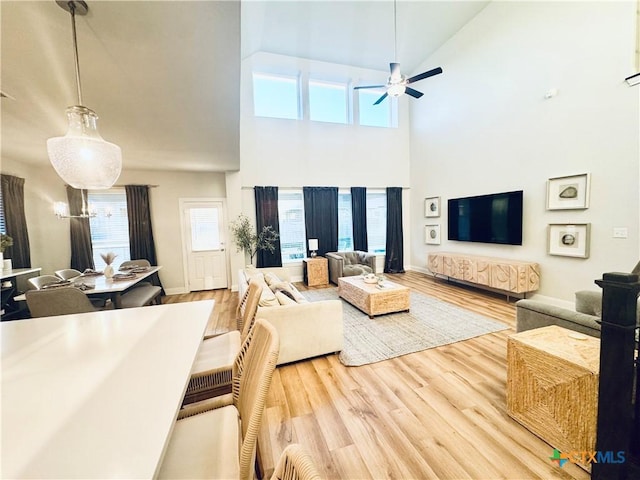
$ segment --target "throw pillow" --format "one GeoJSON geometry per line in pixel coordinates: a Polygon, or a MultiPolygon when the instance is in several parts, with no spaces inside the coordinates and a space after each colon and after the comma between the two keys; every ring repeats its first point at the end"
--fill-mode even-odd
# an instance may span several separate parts
{"type": "Polygon", "coordinates": [[[275,292],[275,295],[281,306],[282,305],[292,305],[296,304],[296,301],[289,296],[284,290],[279,290],[275,292]]]}
{"type": "Polygon", "coordinates": [[[262,292],[259,301],[258,305],[264,307],[273,306],[277,306],[280,304],[274,294],[267,285],[263,277],[257,275],[251,278],[250,283],[256,283],[262,287],[262,292]]]}
{"type": "Polygon", "coordinates": [[[269,272],[265,272],[264,275],[265,282],[266,282],[268,286],[270,286],[276,283],[282,282],[282,281],[275,273],[269,272]]]}

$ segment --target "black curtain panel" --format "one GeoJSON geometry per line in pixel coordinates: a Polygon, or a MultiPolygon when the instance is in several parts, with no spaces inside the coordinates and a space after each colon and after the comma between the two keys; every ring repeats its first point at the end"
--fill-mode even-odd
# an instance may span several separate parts
{"type": "MultiPolygon", "coordinates": [[[[151,265],[158,265],[151,221],[149,193],[149,186],[145,185],[125,185],[129,229],[130,255],[131,260],[145,259],[149,261],[151,265]]],[[[152,284],[163,288],[157,273],[149,277],[152,284]]],[[[161,295],[165,294],[163,289],[161,295]]]]}
{"type": "Polygon", "coordinates": [[[308,239],[313,238],[318,239],[318,255],[323,255],[329,252],[333,252],[337,251],[338,243],[338,187],[303,187],[306,236],[307,243],[305,247],[309,256],[310,253],[308,247],[308,239]]]}
{"type": "Polygon", "coordinates": [[[385,264],[384,273],[404,273],[403,264],[403,239],[402,216],[402,188],[398,187],[390,187],[386,189],[387,203],[386,242],[385,264]]]}
{"type": "MultiPolygon", "coordinates": [[[[71,255],[70,268],[82,271],[95,268],[91,238],[89,218],[69,218],[70,231],[71,255]]],[[[87,194],[86,190],[80,190],[67,185],[66,187],[69,206],[69,213],[71,216],[83,214],[83,205],[88,205],[87,194]]]]}
{"type": "Polygon", "coordinates": [[[31,268],[30,247],[24,205],[24,189],[25,179],[9,175],[1,174],[1,181],[3,208],[5,218],[6,234],[13,239],[13,246],[7,248],[3,255],[4,259],[12,259],[12,268],[31,268]]]}
{"type": "MultiPolygon", "coordinates": [[[[278,202],[278,187],[272,186],[261,187],[257,186],[254,188],[256,212],[256,217],[257,233],[259,234],[265,226],[271,226],[277,234],[279,231],[278,202]]],[[[280,237],[275,241],[275,249],[273,253],[268,250],[259,250],[257,253],[257,268],[268,267],[278,267],[282,266],[280,237]]]]}
{"type": "Polygon", "coordinates": [[[367,223],[366,189],[363,187],[351,187],[352,216],[353,234],[353,247],[355,251],[361,251],[368,252],[367,223]]]}

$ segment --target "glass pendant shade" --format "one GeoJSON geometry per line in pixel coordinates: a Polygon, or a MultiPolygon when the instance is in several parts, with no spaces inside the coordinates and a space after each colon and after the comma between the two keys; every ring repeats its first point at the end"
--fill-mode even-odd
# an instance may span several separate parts
{"type": "Polygon", "coordinates": [[[120,147],[103,139],[97,129],[97,122],[98,116],[91,110],[82,106],[73,106],[66,109],[69,125],[66,136],[50,138],[47,142],[47,148],[50,161],[59,176],[69,185],[78,189],[108,189],[115,183],[120,175],[122,166],[122,153],[120,147]]]}

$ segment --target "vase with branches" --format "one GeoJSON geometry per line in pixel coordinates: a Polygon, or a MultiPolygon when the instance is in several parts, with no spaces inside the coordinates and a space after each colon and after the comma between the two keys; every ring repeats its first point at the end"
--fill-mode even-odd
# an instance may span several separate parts
{"type": "MultiPolygon", "coordinates": [[[[0,233],[0,271],[3,271],[4,267],[4,253],[7,248],[13,246],[13,241],[12,237],[4,233],[0,233]]],[[[10,269],[10,266],[7,266],[7,269],[10,269]]],[[[6,261],[10,263],[10,260],[6,261]]]]}
{"type": "Polygon", "coordinates": [[[272,253],[275,251],[275,246],[279,235],[272,226],[264,226],[258,234],[247,216],[241,213],[236,219],[230,223],[230,229],[233,236],[234,243],[236,244],[238,251],[243,251],[248,254],[252,265],[254,258],[258,251],[262,250],[266,250],[272,253]]]}

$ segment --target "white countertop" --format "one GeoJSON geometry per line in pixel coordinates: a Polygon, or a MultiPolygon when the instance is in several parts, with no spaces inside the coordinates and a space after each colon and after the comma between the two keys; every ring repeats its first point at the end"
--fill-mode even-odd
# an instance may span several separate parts
{"type": "Polygon", "coordinates": [[[2,363],[2,428],[1,478],[117,478],[139,479],[155,477],[189,379],[192,365],[214,305],[213,301],[203,301],[13,321],[0,324],[2,363]]]}

